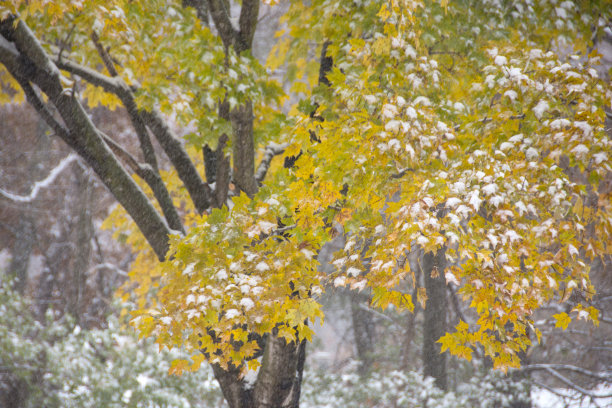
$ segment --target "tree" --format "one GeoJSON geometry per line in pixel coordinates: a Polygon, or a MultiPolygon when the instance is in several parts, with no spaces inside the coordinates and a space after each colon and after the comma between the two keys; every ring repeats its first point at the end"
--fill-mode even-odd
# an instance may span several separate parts
{"type": "MultiPolygon", "coordinates": [[[[132,322],[142,336],[154,336],[161,347],[183,346],[193,358],[173,362],[171,373],[197,369],[204,360],[210,362],[230,407],[298,406],[306,342],[312,338],[312,323],[323,316],[317,298],[328,284],[359,290],[371,288],[373,306],[413,310],[413,296],[397,287],[403,280],[418,285],[406,259],[416,251],[423,251],[425,288],[418,287],[416,299],[429,306],[445,294],[444,281],[456,283],[480,318],[473,328],[463,321],[439,339],[441,349],[469,359],[477,344],[499,369],[519,366],[519,354],[531,344],[532,313],[549,300],[568,301],[573,292],[572,314],[596,322],[598,311],[587,303],[595,291],[589,281],[589,261],[610,254],[610,141],[604,131],[604,106],[609,104],[611,87],[597,78],[589,48],[609,23],[611,12],[607,1],[529,2],[449,1],[291,1],[278,42],[265,68],[250,54],[260,6],[257,0],[242,0],[236,22],[229,1],[145,2],[116,0],[109,2],[8,2],[0,10],[0,59],[5,100],[25,97],[58,136],[83,158],[122,205],[106,222],[139,253],[123,292],[137,297],[139,309],[132,322]],[[123,106],[129,115],[141,150],[136,154],[94,126],[81,104],[123,106]],[[348,240],[333,262],[339,270],[330,276],[317,272],[316,253],[332,236],[335,224],[340,224],[348,240]],[[283,114],[284,93],[268,72],[284,65],[292,93],[303,97],[296,107],[283,114]],[[258,370],[254,384],[243,377],[248,369],[258,370]],[[185,132],[178,137],[168,116],[185,132]],[[559,55],[564,46],[572,49],[568,58],[559,55]],[[284,154],[284,165],[273,157],[284,154]]],[[[565,328],[572,316],[559,313],[557,323],[565,328]]],[[[431,339],[440,336],[439,325],[431,325],[431,339]]]]}

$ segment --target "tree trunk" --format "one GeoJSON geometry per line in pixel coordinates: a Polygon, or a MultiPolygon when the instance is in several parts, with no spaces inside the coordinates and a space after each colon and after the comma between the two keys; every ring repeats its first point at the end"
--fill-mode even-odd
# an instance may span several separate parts
{"type": "Polygon", "coordinates": [[[365,376],[370,373],[374,361],[376,325],[371,312],[364,309],[364,305],[369,304],[370,296],[364,293],[358,292],[353,292],[350,294],[351,312],[354,338],[356,346],[358,359],[360,363],[359,370],[360,375],[365,376]]]}
{"type": "Polygon", "coordinates": [[[423,255],[421,263],[421,271],[424,278],[427,297],[426,306],[424,312],[423,350],[422,356],[423,362],[423,374],[425,377],[430,376],[434,378],[436,386],[443,390],[447,390],[446,355],[440,352],[441,347],[437,340],[443,336],[446,331],[446,320],[447,308],[446,285],[444,274],[445,262],[445,250],[441,249],[435,254],[429,252],[423,255]]]}
{"type": "Polygon", "coordinates": [[[30,214],[28,205],[22,213],[16,229],[16,235],[14,244],[11,253],[11,260],[8,271],[16,280],[13,285],[14,289],[21,294],[24,293],[27,283],[30,258],[33,248],[35,236],[35,226],[30,214]]]}
{"type": "Polygon", "coordinates": [[[301,341],[298,346],[294,342],[287,344],[284,339],[271,334],[267,338],[261,365],[254,384],[248,384],[240,375],[240,370],[235,367],[224,369],[217,365],[212,366],[215,377],[219,383],[223,394],[230,408],[299,408],[299,401],[301,390],[301,385],[304,366],[306,341],[301,341]]]}
{"type": "Polygon", "coordinates": [[[76,189],[75,200],[77,216],[73,240],[75,247],[73,261],[71,267],[71,271],[69,296],[67,308],[69,313],[76,319],[77,323],[82,324],[83,304],[83,295],[85,288],[87,278],[86,274],[89,264],[92,248],[93,227],[91,211],[92,188],[88,172],[83,172],[82,168],[76,168],[74,172],[75,176],[75,185],[76,189]]]}

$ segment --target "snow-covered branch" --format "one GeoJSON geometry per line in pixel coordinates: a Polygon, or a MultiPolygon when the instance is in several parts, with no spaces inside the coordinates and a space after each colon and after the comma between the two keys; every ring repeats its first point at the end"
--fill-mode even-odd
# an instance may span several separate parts
{"type": "Polygon", "coordinates": [[[49,187],[63,170],[70,164],[79,158],[76,154],[72,153],[60,161],[60,163],[53,169],[51,171],[45,179],[35,182],[30,193],[30,194],[24,196],[12,193],[0,188],[0,195],[8,199],[16,202],[29,203],[36,199],[37,196],[41,189],[49,187]]]}
{"type": "Polygon", "coordinates": [[[289,144],[283,144],[271,143],[270,145],[266,146],[264,156],[258,166],[255,174],[255,178],[257,182],[261,185],[265,177],[270,166],[272,160],[276,155],[280,155],[284,152],[288,145],[289,144]]]}
{"type": "Polygon", "coordinates": [[[597,394],[578,385],[560,373],[557,369],[567,369],[597,378],[603,379],[606,381],[610,380],[609,376],[603,377],[589,371],[572,366],[557,364],[533,364],[535,365],[525,367],[522,369],[542,369],[546,371],[555,378],[560,381],[571,389],[585,396],[592,398],[608,398],[612,397],[612,393],[602,394],[597,394]]]}

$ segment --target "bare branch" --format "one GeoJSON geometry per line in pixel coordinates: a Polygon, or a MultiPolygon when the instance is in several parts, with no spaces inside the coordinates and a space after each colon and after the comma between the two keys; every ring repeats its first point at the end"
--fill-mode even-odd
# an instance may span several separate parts
{"type": "MultiPolygon", "coordinates": [[[[188,191],[197,210],[201,213],[210,207],[211,190],[201,178],[183,146],[157,111],[150,112],[142,110],[138,110],[132,91],[119,77],[111,78],[69,61],[58,61],[58,67],[79,76],[85,80],[106,90],[118,96],[124,104],[142,142],[146,143],[145,137],[146,131],[142,129],[140,123],[150,129],[176,169],[178,174],[188,191]]],[[[149,159],[144,160],[155,169],[153,158],[154,154],[150,153],[149,159]]]]}
{"type": "Polygon", "coordinates": [[[96,32],[92,30],[91,38],[99,55],[101,58],[107,70],[112,77],[117,77],[118,73],[110,56],[100,43],[99,38],[96,32]]]}
{"type": "Polygon", "coordinates": [[[612,375],[604,375],[579,367],[571,365],[561,364],[530,364],[530,365],[521,366],[521,370],[525,371],[542,370],[546,370],[550,369],[571,371],[603,381],[608,382],[612,382],[612,375]]]}
{"type": "Polygon", "coordinates": [[[66,71],[78,76],[94,85],[101,87],[107,92],[118,95],[122,92],[122,89],[119,78],[112,78],[105,75],[101,74],[96,71],[78,64],[69,60],[62,59],[55,62],[55,63],[59,69],[66,71]]]}
{"type": "Polygon", "coordinates": [[[267,146],[266,145],[264,156],[258,166],[255,174],[255,178],[258,184],[261,186],[269,168],[271,164],[272,159],[277,155],[282,154],[288,146],[288,144],[281,144],[273,143],[267,146]]]}
{"type": "Polygon", "coordinates": [[[40,97],[32,87],[28,81],[22,78],[15,78],[20,84],[26,96],[27,101],[31,104],[43,119],[58,136],[65,138],[70,138],[68,130],[58,121],[55,118],[51,112],[44,103],[40,97]]]}
{"type": "Polygon", "coordinates": [[[403,324],[388,316],[376,310],[371,308],[365,304],[363,303],[359,303],[358,305],[359,309],[366,311],[375,315],[389,322],[394,326],[399,329],[403,329],[403,324]]]}
{"type": "Polygon", "coordinates": [[[543,365],[543,369],[548,372],[554,377],[572,389],[584,395],[588,396],[592,398],[608,398],[612,397],[612,393],[606,394],[597,394],[578,385],[573,382],[566,377],[560,374],[558,371],[551,367],[552,365],[543,365]]]}
{"type": "Polygon", "coordinates": [[[50,186],[64,169],[65,169],[74,161],[78,159],[77,154],[69,154],[68,156],[61,160],[59,164],[51,170],[51,172],[42,180],[35,182],[30,193],[26,196],[11,193],[1,188],[0,189],[0,195],[13,201],[24,203],[29,203],[35,200],[42,189],[50,186]]]}

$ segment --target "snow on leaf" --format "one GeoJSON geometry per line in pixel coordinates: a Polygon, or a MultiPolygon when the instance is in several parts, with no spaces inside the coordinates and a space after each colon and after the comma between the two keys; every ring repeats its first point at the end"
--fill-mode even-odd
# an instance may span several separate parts
{"type": "Polygon", "coordinates": [[[495,64],[499,66],[503,66],[507,64],[507,62],[508,62],[506,57],[500,55],[496,55],[494,59],[495,64]]]}
{"type": "Polygon", "coordinates": [[[239,301],[240,306],[244,307],[246,311],[248,311],[254,307],[255,305],[253,301],[249,298],[244,298],[239,301]]]}
{"type": "Polygon", "coordinates": [[[349,267],[347,270],[347,274],[350,276],[354,277],[358,276],[361,272],[361,270],[355,267],[349,267]]]}
{"type": "Polygon", "coordinates": [[[426,237],[422,235],[420,235],[417,239],[417,244],[424,246],[429,243],[429,239],[426,237]]]}
{"type": "Polygon", "coordinates": [[[481,190],[484,194],[488,196],[496,193],[498,188],[498,186],[494,183],[490,183],[492,184],[485,185],[481,190]]]}
{"type": "Polygon", "coordinates": [[[470,195],[470,197],[468,202],[472,207],[475,211],[478,211],[483,200],[479,197],[479,192],[477,191],[473,191],[470,195]]]}
{"type": "Polygon", "coordinates": [[[519,215],[523,216],[522,215],[527,212],[527,208],[523,202],[521,201],[519,201],[515,203],[515,206],[519,212],[519,215]]]}
{"type": "Polygon", "coordinates": [[[228,278],[228,275],[225,269],[220,269],[215,275],[218,280],[224,280],[228,278]]]}
{"type": "Polygon", "coordinates": [[[344,286],[345,286],[346,282],[346,277],[342,276],[338,276],[340,277],[335,278],[333,283],[335,287],[344,286]]]}
{"type": "Polygon", "coordinates": [[[383,119],[392,119],[398,115],[398,110],[396,106],[391,104],[384,104],[382,108],[381,115],[383,119]]]}
{"type": "Polygon", "coordinates": [[[446,207],[452,209],[454,209],[457,205],[461,203],[461,200],[455,197],[450,197],[446,202],[446,207]]]}
{"type": "Polygon", "coordinates": [[[525,154],[525,156],[527,161],[534,161],[538,159],[539,155],[538,151],[535,148],[531,147],[529,148],[528,148],[525,154]]]}
{"type": "Polygon", "coordinates": [[[549,109],[549,105],[547,101],[543,100],[542,100],[538,102],[538,103],[533,109],[533,111],[535,115],[538,119],[541,119],[544,113],[549,109]]]}
{"type": "Polygon", "coordinates": [[[227,310],[224,316],[225,316],[226,319],[230,320],[235,318],[236,317],[241,315],[242,314],[239,310],[235,309],[232,308],[232,309],[227,310]]]}
{"type": "Polygon", "coordinates": [[[196,263],[189,263],[184,269],[182,273],[184,274],[182,275],[192,275],[194,270],[195,264],[196,263]]]}
{"type": "Polygon", "coordinates": [[[583,144],[580,144],[576,146],[570,151],[573,153],[577,156],[582,156],[588,153],[589,149],[583,144]]]}
{"type": "Polygon", "coordinates": [[[460,285],[460,283],[454,274],[451,273],[453,272],[447,271],[445,274],[446,283],[452,283],[458,286],[460,285]]]}

